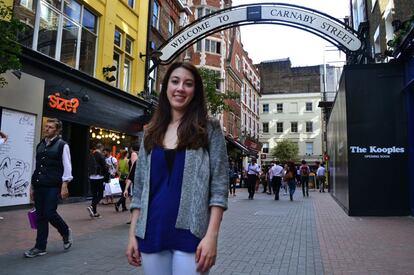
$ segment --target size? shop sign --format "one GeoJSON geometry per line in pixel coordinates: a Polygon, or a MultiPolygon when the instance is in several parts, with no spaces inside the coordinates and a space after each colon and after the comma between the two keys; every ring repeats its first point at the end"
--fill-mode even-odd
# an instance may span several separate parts
{"type": "Polygon", "coordinates": [[[61,97],[59,93],[55,93],[57,94],[49,95],[48,100],[49,98],[48,104],[51,108],[70,113],[76,113],[80,103],[79,99],[77,98],[66,99],[61,97]]]}

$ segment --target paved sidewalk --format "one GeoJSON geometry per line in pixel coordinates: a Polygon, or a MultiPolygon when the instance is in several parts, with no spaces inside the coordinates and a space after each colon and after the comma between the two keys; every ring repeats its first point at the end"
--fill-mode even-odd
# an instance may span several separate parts
{"type": "MultiPolygon", "coordinates": [[[[310,192],[310,198],[303,198],[299,189],[295,195],[295,201],[290,202],[287,196],[281,196],[281,201],[274,201],[272,196],[260,193],[256,195],[254,200],[247,200],[247,193],[243,190],[238,190],[237,197],[229,197],[229,210],[225,212],[219,243],[219,254],[216,265],[211,271],[210,275],[245,274],[414,274],[414,219],[409,217],[348,217],[328,193],[310,192]]],[[[52,227],[50,231],[51,235],[47,255],[32,259],[23,259],[22,252],[33,245],[36,232],[29,228],[26,214],[27,210],[0,212],[4,219],[0,221],[0,237],[2,241],[0,248],[0,274],[142,274],[141,270],[128,265],[124,253],[127,240],[128,222],[128,213],[115,213],[112,205],[98,208],[104,218],[97,220],[90,220],[85,209],[88,202],[60,205],[59,211],[75,232],[75,242],[73,248],[66,252],[63,251],[61,239],[52,227]]]]}

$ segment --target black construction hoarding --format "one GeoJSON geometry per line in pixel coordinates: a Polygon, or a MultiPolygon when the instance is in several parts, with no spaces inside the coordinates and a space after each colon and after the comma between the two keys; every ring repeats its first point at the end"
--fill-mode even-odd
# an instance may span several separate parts
{"type": "Polygon", "coordinates": [[[331,190],[333,196],[349,215],[409,215],[409,198],[407,132],[407,116],[404,98],[404,81],[403,68],[398,64],[375,64],[367,65],[345,66],[339,89],[328,124],[328,154],[331,156],[329,166],[331,190]]]}

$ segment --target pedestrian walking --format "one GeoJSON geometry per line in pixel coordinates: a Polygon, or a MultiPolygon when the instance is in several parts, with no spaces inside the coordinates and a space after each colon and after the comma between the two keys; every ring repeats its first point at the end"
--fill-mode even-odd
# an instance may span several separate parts
{"type": "Polygon", "coordinates": [[[326,174],[325,176],[326,170],[323,164],[324,163],[320,163],[316,173],[317,174],[317,178],[319,182],[319,192],[325,192],[324,190],[325,186],[326,174]]]}
{"type": "Polygon", "coordinates": [[[251,161],[248,165],[246,170],[247,178],[248,190],[249,196],[249,200],[253,200],[254,198],[256,183],[257,179],[258,181],[258,176],[260,173],[260,167],[257,165],[255,157],[254,159],[253,157],[251,161]]]}
{"type": "Polygon", "coordinates": [[[301,165],[299,169],[300,173],[300,181],[301,181],[303,197],[309,197],[309,179],[310,169],[305,160],[301,160],[301,165]]]}
{"type": "MultiPolygon", "coordinates": [[[[106,166],[108,167],[109,173],[109,179],[108,181],[104,181],[105,186],[109,184],[111,179],[115,178],[119,175],[117,174],[118,168],[118,162],[116,158],[111,155],[111,150],[108,148],[103,148],[103,153],[105,157],[106,166]]],[[[113,202],[113,195],[110,193],[105,195],[105,203],[103,204],[112,204],[113,202]]],[[[107,190],[107,188],[104,189],[107,190]]]]}
{"type": "Polygon", "coordinates": [[[281,184],[281,182],[283,174],[283,167],[281,166],[279,161],[276,161],[274,165],[273,165],[271,169],[272,171],[272,182],[273,188],[275,195],[275,200],[279,200],[279,196],[281,184]]]}
{"type": "Polygon", "coordinates": [[[236,196],[235,192],[236,190],[236,181],[238,177],[238,174],[236,166],[234,162],[230,160],[229,167],[229,189],[230,195],[236,196]]]}
{"type": "Polygon", "coordinates": [[[122,211],[126,211],[128,210],[126,206],[126,199],[128,196],[128,191],[127,192],[127,196],[124,195],[126,189],[127,190],[126,186],[126,182],[129,172],[129,166],[128,164],[129,160],[127,157],[127,151],[123,148],[120,152],[120,159],[119,159],[117,168],[118,168],[117,172],[119,175],[119,180],[122,192],[120,199],[115,203],[115,209],[117,213],[119,211],[119,207],[122,206],[122,211]]]}
{"type": "Polygon", "coordinates": [[[142,260],[144,273],[148,275],[159,274],[198,274],[207,272],[216,262],[218,234],[224,211],[227,207],[228,193],[228,161],[225,141],[219,122],[208,118],[202,80],[196,68],[188,63],[177,62],[170,66],[164,78],[156,112],[145,131],[136,166],[132,202],[130,206],[132,212],[127,251],[128,262],[135,266],[140,265],[142,260]]]}
{"type": "Polygon", "coordinates": [[[284,182],[285,180],[288,184],[289,190],[290,201],[293,201],[293,196],[295,192],[296,186],[296,178],[295,180],[296,171],[297,171],[293,162],[288,162],[287,165],[287,171],[284,177],[284,182]]]}
{"type": "Polygon", "coordinates": [[[31,258],[47,254],[46,249],[49,230],[49,223],[57,229],[63,240],[63,247],[65,251],[71,247],[73,242],[72,231],[63,219],[57,212],[59,198],[65,199],[69,196],[68,187],[68,183],[73,179],[72,174],[71,158],[70,154],[69,145],[61,139],[60,134],[62,127],[62,122],[54,118],[48,118],[44,127],[44,137],[36,148],[36,157],[35,170],[32,176],[32,181],[30,193],[31,200],[34,200],[37,217],[37,233],[36,242],[33,248],[24,252],[24,257],[31,258]]]}
{"type": "Polygon", "coordinates": [[[108,182],[110,178],[109,170],[104,157],[103,152],[103,145],[99,143],[95,146],[97,147],[92,146],[91,150],[91,154],[89,160],[89,175],[90,185],[92,197],[91,205],[86,208],[91,218],[100,218],[101,216],[97,211],[97,207],[98,203],[102,200],[103,196],[104,188],[104,182],[108,182]]]}

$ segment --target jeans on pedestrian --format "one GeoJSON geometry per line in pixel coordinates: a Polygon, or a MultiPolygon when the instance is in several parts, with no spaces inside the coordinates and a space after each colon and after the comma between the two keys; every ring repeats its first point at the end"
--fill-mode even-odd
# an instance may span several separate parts
{"type": "Polygon", "coordinates": [[[209,273],[201,273],[196,271],[197,265],[195,258],[195,253],[188,253],[176,250],[166,250],[156,253],[141,253],[143,269],[145,275],[179,275],[183,274],[188,275],[198,275],[203,274],[207,275],[209,273]]]}
{"type": "Polygon", "coordinates": [[[120,185],[122,191],[121,196],[117,203],[115,204],[118,206],[122,205],[122,208],[123,210],[126,209],[126,199],[124,195],[124,193],[126,185],[126,181],[125,180],[121,180],[119,181],[120,185]]]}
{"type": "Polygon", "coordinates": [[[238,179],[234,177],[230,177],[229,180],[229,190],[230,194],[231,194],[235,195],[236,185],[236,179],[238,179]]]}
{"type": "Polygon", "coordinates": [[[296,182],[293,178],[293,180],[290,180],[288,181],[289,191],[290,196],[293,197],[294,192],[295,193],[296,186],[296,182]]]}
{"type": "Polygon", "coordinates": [[[309,197],[309,176],[301,176],[301,179],[302,191],[304,198],[305,196],[309,197]]]}
{"type": "Polygon", "coordinates": [[[273,191],[274,189],[275,196],[275,200],[279,200],[279,195],[281,184],[281,177],[275,176],[272,179],[273,191]]]}
{"type": "Polygon", "coordinates": [[[255,174],[248,174],[248,188],[249,198],[251,198],[253,199],[255,193],[255,189],[257,177],[255,174]]]}
{"type": "Polygon", "coordinates": [[[91,190],[92,196],[92,201],[91,205],[94,213],[97,213],[97,204],[101,201],[103,197],[104,187],[104,180],[103,178],[101,179],[90,179],[91,190]]]}
{"type": "Polygon", "coordinates": [[[326,180],[325,176],[319,176],[317,177],[320,184],[319,186],[319,190],[320,192],[324,192],[325,180],[326,180]]]}
{"type": "Polygon", "coordinates": [[[69,235],[69,230],[68,226],[59,214],[57,213],[58,201],[60,197],[61,188],[57,187],[39,187],[34,189],[34,199],[37,217],[37,235],[35,247],[42,250],[46,249],[49,230],[49,223],[56,228],[62,237],[69,235]]]}

